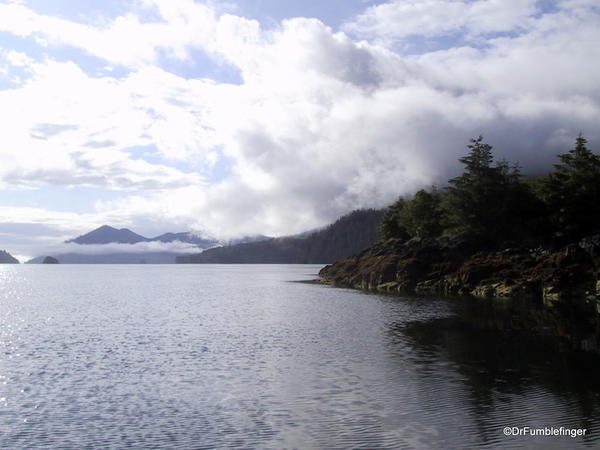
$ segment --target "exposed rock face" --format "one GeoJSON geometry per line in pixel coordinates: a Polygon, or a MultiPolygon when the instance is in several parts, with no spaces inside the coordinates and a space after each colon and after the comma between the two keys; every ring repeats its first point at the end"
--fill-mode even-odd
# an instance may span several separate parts
{"type": "Polygon", "coordinates": [[[51,256],[46,256],[43,261],[42,264],[59,264],[59,260],[51,256]]]}
{"type": "Polygon", "coordinates": [[[7,252],[4,250],[0,250],[0,264],[19,264],[19,261],[7,252]]]}
{"type": "Polygon", "coordinates": [[[342,260],[323,268],[319,274],[322,280],[335,285],[384,292],[430,296],[435,295],[468,297],[503,303],[510,302],[514,311],[511,321],[515,329],[533,329],[565,338],[578,348],[600,352],[600,236],[591,236],[578,243],[553,251],[538,249],[506,249],[502,251],[477,251],[473,243],[461,238],[402,242],[380,242],[355,257],[342,260]]]}

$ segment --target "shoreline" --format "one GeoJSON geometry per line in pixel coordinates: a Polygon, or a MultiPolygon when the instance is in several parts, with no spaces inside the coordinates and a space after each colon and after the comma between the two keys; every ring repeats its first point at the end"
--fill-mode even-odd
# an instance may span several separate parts
{"type": "Polygon", "coordinates": [[[317,283],[362,290],[369,292],[422,297],[441,297],[449,299],[464,299],[466,304],[508,310],[508,317],[495,325],[503,329],[532,329],[538,332],[568,339],[575,348],[600,353],[600,235],[595,235],[553,251],[540,249],[506,248],[494,251],[477,249],[472,242],[458,238],[401,242],[394,240],[379,242],[353,257],[338,261],[321,269],[317,283]]]}

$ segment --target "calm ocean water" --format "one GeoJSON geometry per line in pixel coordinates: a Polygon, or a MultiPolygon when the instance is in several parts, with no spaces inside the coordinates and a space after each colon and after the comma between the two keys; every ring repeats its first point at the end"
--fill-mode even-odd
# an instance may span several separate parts
{"type": "Polygon", "coordinates": [[[458,325],[452,303],[444,300],[387,297],[295,281],[315,279],[320,265],[62,265],[0,266],[0,446],[4,448],[197,448],[590,448],[600,448],[600,383],[597,357],[568,351],[551,339],[482,330],[458,325]],[[507,426],[586,428],[586,437],[505,437],[502,430],[507,426]]]}

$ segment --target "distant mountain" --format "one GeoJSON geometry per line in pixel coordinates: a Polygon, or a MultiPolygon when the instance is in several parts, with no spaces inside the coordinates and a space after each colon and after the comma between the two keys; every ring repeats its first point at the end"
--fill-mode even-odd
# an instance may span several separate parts
{"type": "Polygon", "coordinates": [[[25,264],[42,264],[46,256],[39,256],[26,261],[25,260],[25,264]]]}
{"type": "Polygon", "coordinates": [[[65,241],[67,243],[73,243],[86,245],[87,244],[102,244],[117,243],[134,244],[140,242],[146,242],[148,239],[131,231],[131,230],[125,228],[117,229],[107,225],[104,225],[90,232],[73,239],[65,241]]]}
{"type": "Polygon", "coordinates": [[[191,232],[186,232],[172,233],[168,232],[148,240],[151,241],[156,241],[166,243],[177,241],[184,243],[188,243],[196,245],[201,248],[208,248],[219,244],[220,242],[217,240],[204,238],[195,234],[191,232]]]}
{"type": "Polygon", "coordinates": [[[0,250],[0,264],[19,264],[19,261],[7,252],[4,250],[0,250]]]}
{"type": "MultiPolygon", "coordinates": [[[[85,246],[93,244],[100,245],[117,243],[122,244],[134,244],[142,242],[159,242],[164,243],[179,242],[193,245],[200,250],[226,244],[225,242],[210,238],[205,238],[191,232],[167,233],[151,238],[147,238],[126,228],[118,229],[107,225],[103,225],[97,229],[73,239],[65,241],[67,243],[78,244],[82,246],[80,252],[72,248],[70,253],[58,254],[53,257],[61,263],[66,264],[136,264],[141,263],[164,264],[171,264],[176,262],[176,257],[181,254],[175,250],[157,251],[128,251],[104,253],[93,253],[86,252],[85,246]]],[[[256,241],[269,238],[260,235],[243,238],[237,242],[256,241]]],[[[46,260],[45,255],[28,260],[26,264],[42,264],[46,260]]]]}
{"type": "Polygon", "coordinates": [[[220,245],[233,245],[246,242],[256,242],[272,238],[263,235],[249,236],[230,241],[222,241],[210,238],[206,238],[192,232],[184,232],[174,233],[170,232],[162,234],[153,238],[147,238],[132,231],[125,228],[117,229],[108,225],[103,225],[97,229],[73,239],[65,241],[66,243],[87,244],[102,244],[119,243],[134,244],[140,242],[159,242],[168,243],[178,241],[195,245],[202,249],[220,245]]]}
{"type": "Polygon", "coordinates": [[[378,239],[378,226],[384,211],[371,209],[355,211],[342,217],[332,224],[323,229],[298,235],[272,239],[260,242],[244,243],[230,246],[211,248],[199,254],[178,256],[177,263],[277,263],[281,264],[298,263],[330,263],[357,253],[373,244],[378,239]]]}
{"type": "Polygon", "coordinates": [[[245,243],[259,242],[274,239],[272,238],[264,235],[258,234],[260,235],[250,236],[245,236],[241,238],[224,241],[222,243],[223,246],[230,246],[245,243]]]}
{"type": "Polygon", "coordinates": [[[40,256],[29,260],[24,263],[27,264],[51,264],[58,263],[61,261],[59,261],[55,258],[51,256],[40,256]],[[57,262],[52,262],[55,261],[57,262]]]}
{"type": "Polygon", "coordinates": [[[46,256],[39,256],[26,261],[25,260],[25,264],[42,264],[46,256]]]}

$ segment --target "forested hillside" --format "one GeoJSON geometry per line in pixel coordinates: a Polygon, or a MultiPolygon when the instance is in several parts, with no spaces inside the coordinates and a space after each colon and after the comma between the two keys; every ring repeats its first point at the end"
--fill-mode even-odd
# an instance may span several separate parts
{"type": "Polygon", "coordinates": [[[323,229],[301,235],[276,238],[270,240],[209,249],[197,255],[181,256],[177,258],[177,263],[316,263],[329,263],[339,259],[351,256],[372,245],[378,238],[378,226],[382,216],[382,210],[367,209],[355,211],[342,217],[332,224],[323,229]]]}

